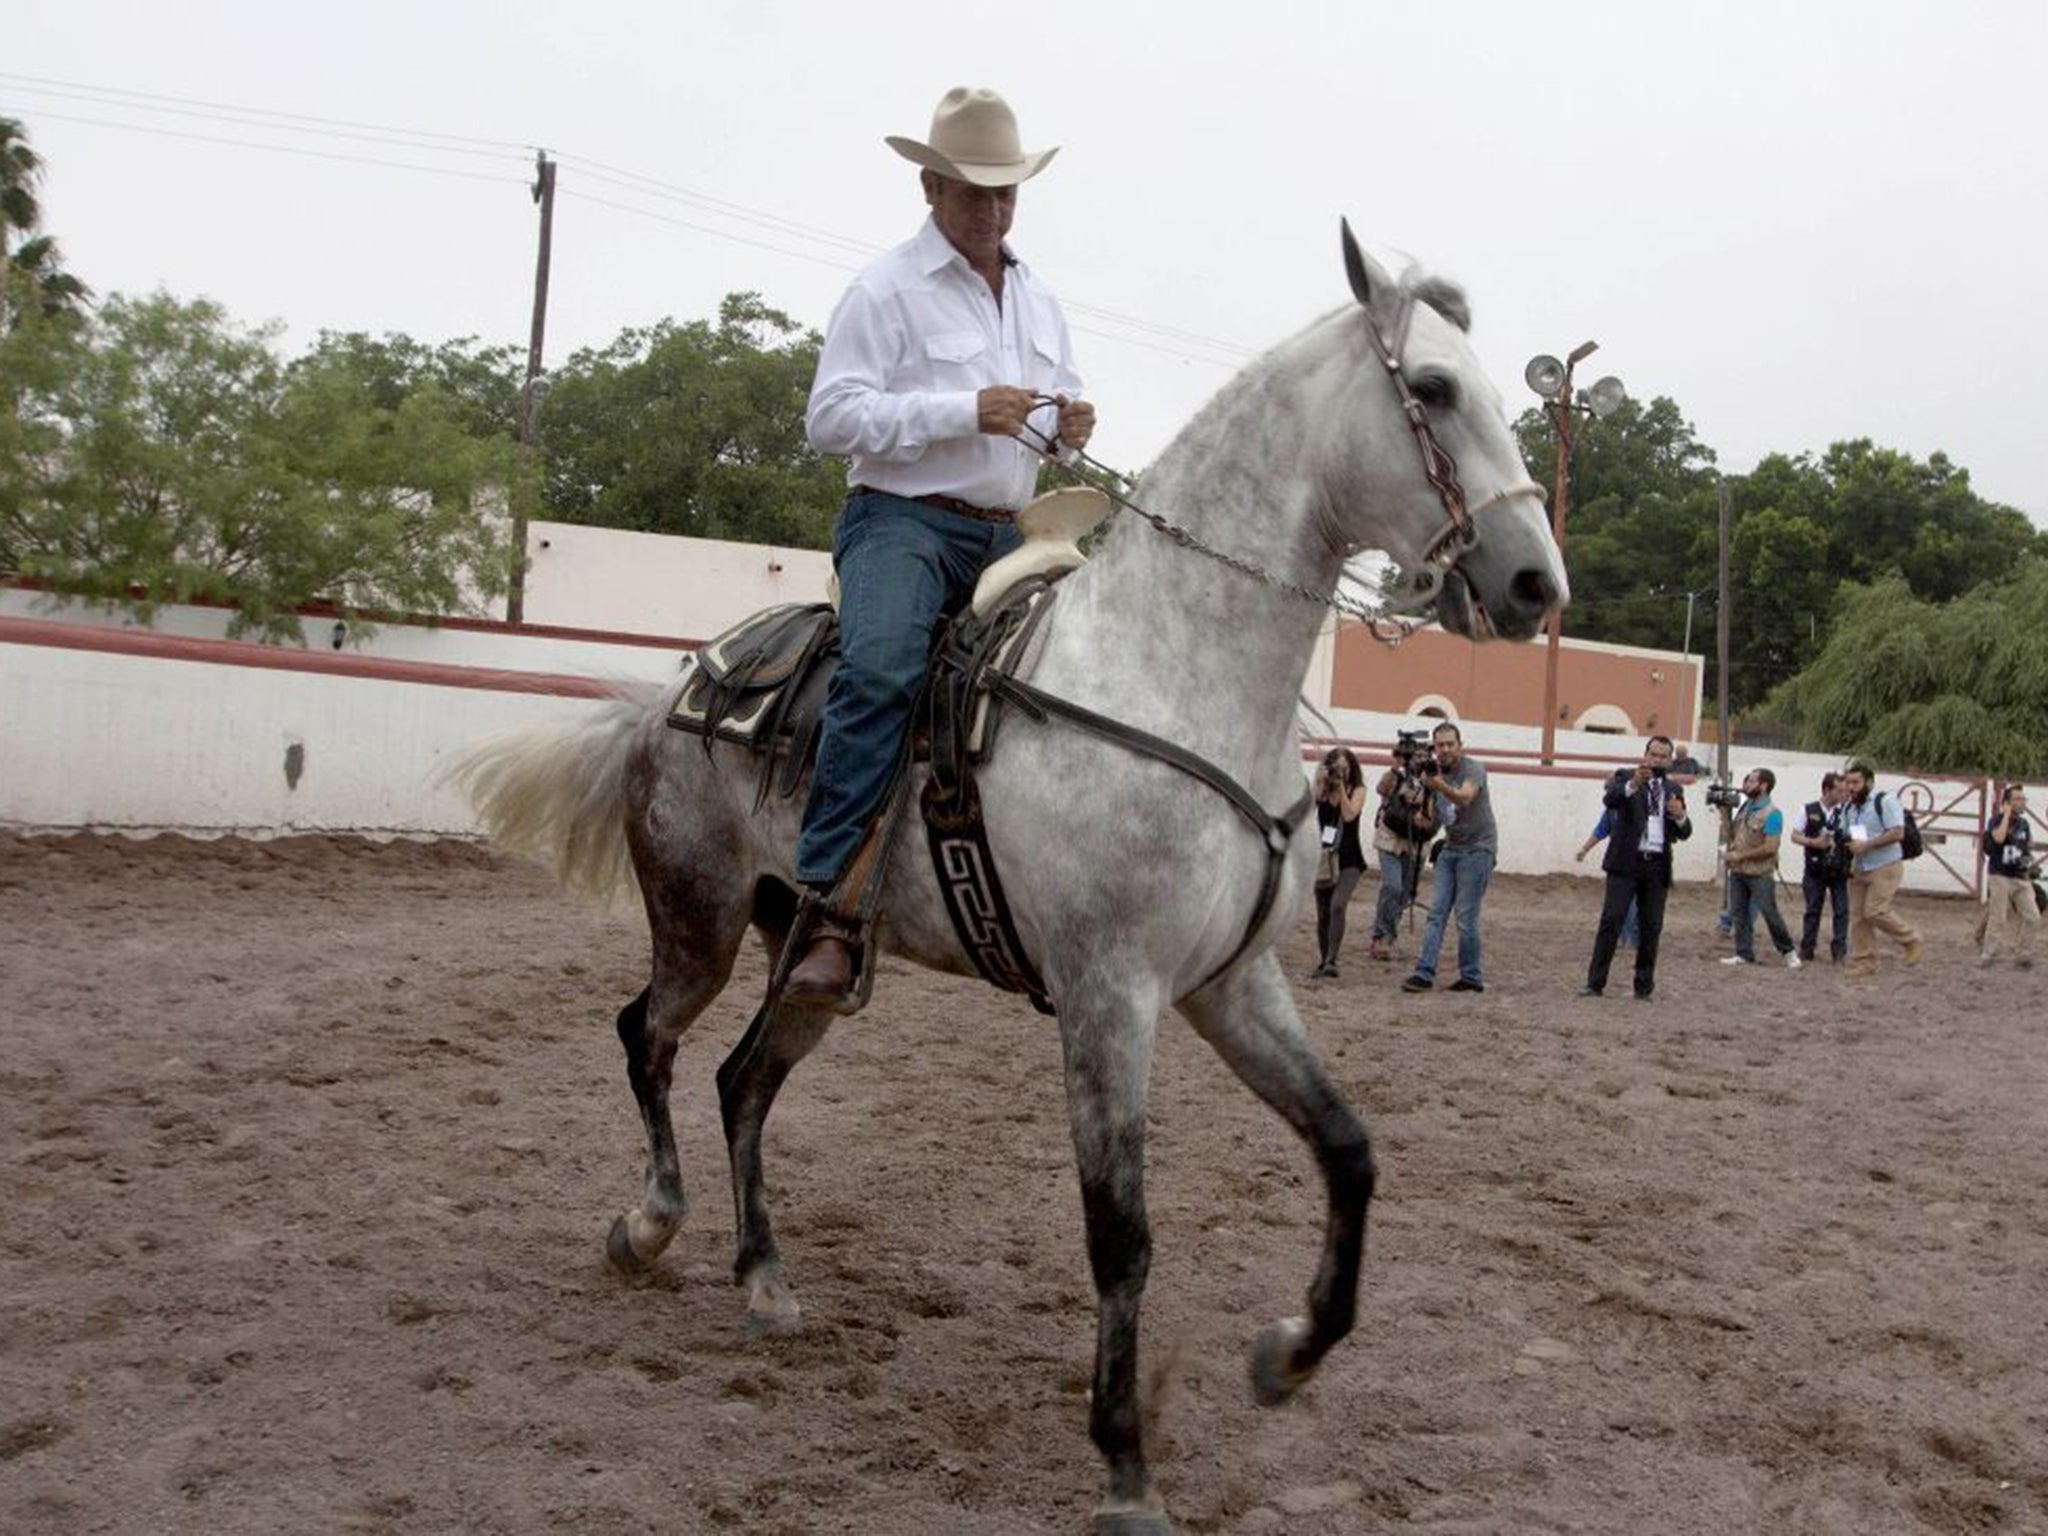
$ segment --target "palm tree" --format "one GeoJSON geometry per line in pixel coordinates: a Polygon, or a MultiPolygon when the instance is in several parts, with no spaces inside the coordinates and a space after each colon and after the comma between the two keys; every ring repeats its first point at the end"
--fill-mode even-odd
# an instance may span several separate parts
{"type": "Polygon", "coordinates": [[[43,175],[43,163],[28,141],[26,126],[17,119],[0,117],[0,316],[9,316],[13,324],[33,305],[47,315],[75,313],[91,292],[81,281],[61,270],[57,244],[52,237],[37,234],[42,218],[37,190],[43,175]],[[10,306],[8,301],[10,278],[28,287],[30,302],[10,306]],[[15,233],[26,237],[19,246],[10,249],[15,233]]]}
{"type": "Polygon", "coordinates": [[[4,309],[7,283],[11,261],[9,253],[12,230],[31,236],[40,225],[41,212],[36,190],[42,174],[42,161],[27,141],[26,127],[17,119],[0,117],[0,309],[4,309]]]}
{"type": "Polygon", "coordinates": [[[9,326],[19,324],[24,314],[37,309],[45,317],[78,316],[92,292],[86,284],[61,268],[58,245],[53,236],[39,235],[23,242],[6,261],[20,301],[10,307],[0,300],[0,314],[6,315],[9,326]]]}

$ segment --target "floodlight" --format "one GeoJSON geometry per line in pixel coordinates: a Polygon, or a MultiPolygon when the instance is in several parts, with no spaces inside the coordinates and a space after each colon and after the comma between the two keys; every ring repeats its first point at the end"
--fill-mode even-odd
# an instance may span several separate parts
{"type": "Polygon", "coordinates": [[[1622,406],[1626,399],[1625,389],[1618,377],[1609,375],[1597,380],[1586,393],[1586,403],[1596,418],[1604,418],[1611,415],[1622,406]]]}
{"type": "Polygon", "coordinates": [[[1539,355],[1529,361],[1525,369],[1524,378],[1529,387],[1540,396],[1548,400],[1557,399],[1565,378],[1565,366],[1555,357],[1548,355],[1539,355]]]}

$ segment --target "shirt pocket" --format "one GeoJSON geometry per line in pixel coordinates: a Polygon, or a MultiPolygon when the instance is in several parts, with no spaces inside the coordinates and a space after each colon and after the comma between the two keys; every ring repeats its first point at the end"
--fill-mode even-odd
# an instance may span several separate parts
{"type": "Polygon", "coordinates": [[[986,359],[989,349],[986,337],[977,331],[936,333],[926,338],[924,347],[926,367],[931,383],[942,389],[977,389],[985,383],[986,359]]]}
{"type": "Polygon", "coordinates": [[[1059,341],[1060,330],[1057,312],[1051,302],[1033,295],[1028,313],[1030,330],[1029,347],[1034,374],[1033,384],[1042,389],[1049,389],[1057,382],[1061,364],[1059,341]]]}

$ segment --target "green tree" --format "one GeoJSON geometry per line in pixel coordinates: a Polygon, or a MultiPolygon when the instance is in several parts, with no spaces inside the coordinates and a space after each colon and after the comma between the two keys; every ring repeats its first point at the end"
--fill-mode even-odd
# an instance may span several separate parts
{"type": "MultiPolygon", "coordinates": [[[[1687,593],[1712,593],[1715,584],[1717,524],[1714,457],[1670,398],[1660,396],[1647,403],[1629,399],[1607,419],[1576,418],[1564,553],[1574,598],[1564,628],[1575,637],[1676,651],[1686,642],[1687,593]]],[[[1558,444],[1554,419],[1541,409],[1526,412],[1514,426],[1532,473],[1547,490],[1554,487],[1558,444]]],[[[1696,652],[1712,609],[1697,603],[1692,636],[1696,652]]]]}
{"type": "Polygon", "coordinates": [[[538,432],[545,462],[544,514],[565,521],[682,535],[826,548],[844,489],[843,464],[814,454],[806,441],[804,416],[821,338],[747,292],[726,297],[716,323],[667,321],[626,331],[606,348],[578,352],[554,375],[538,432]]]}
{"type": "Polygon", "coordinates": [[[1858,755],[1915,771],[2036,778],[2048,773],[2048,561],[2029,558],[2004,577],[1944,604],[1916,596],[1898,575],[1842,590],[1828,641],[1811,665],[1771,696],[1770,711],[1794,724],[1802,749],[1858,755]]]}
{"type": "Polygon", "coordinates": [[[374,336],[360,332],[322,332],[307,354],[292,364],[294,372],[337,368],[362,380],[379,410],[394,411],[418,391],[436,390],[448,401],[465,430],[477,438],[516,437],[526,354],[523,348],[507,345],[486,345],[472,336],[430,346],[400,332],[374,336]]]}
{"type": "Polygon", "coordinates": [[[83,326],[34,318],[0,338],[0,567],[47,582],[56,591],[125,606],[146,620],[159,602],[204,599],[236,605],[235,632],[295,638],[299,604],[328,599],[351,617],[380,609],[443,615],[478,611],[504,585],[505,529],[479,508],[511,487],[516,469],[510,441],[469,432],[457,403],[431,382],[390,403],[379,399],[379,382],[344,355],[315,356],[288,367],[274,354],[270,331],[238,329],[217,306],[157,297],[110,300],[83,326]]]}

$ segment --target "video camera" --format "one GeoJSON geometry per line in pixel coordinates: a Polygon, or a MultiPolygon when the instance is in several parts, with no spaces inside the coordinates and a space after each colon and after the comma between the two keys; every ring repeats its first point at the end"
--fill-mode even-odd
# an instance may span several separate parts
{"type": "Polygon", "coordinates": [[[1432,738],[1425,732],[1401,730],[1397,732],[1397,740],[1392,753],[1397,767],[1416,775],[1433,772],[1437,767],[1432,738]]]}
{"type": "Polygon", "coordinates": [[[1731,785],[1723,784],[1709,784],[1705,791],[1705,800],[1708,807],[1715,810],[1725,809],[1730,810],[1738,808],[1745,798],[1741,790],[1731,785]]]}

